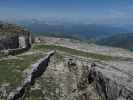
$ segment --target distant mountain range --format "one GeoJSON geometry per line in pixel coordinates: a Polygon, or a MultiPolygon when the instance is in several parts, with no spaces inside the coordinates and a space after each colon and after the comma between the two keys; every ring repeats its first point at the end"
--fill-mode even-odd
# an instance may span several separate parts
{"type": "Polygon", "coordinates": [[[130,31],[126,28],[113,26],[109,25],[97,24],[88,24],[77,22],[68,22],[55,20],[51,21],[46,21],[33,19],[31,20],[23,20],[17,21],[17,25],[18,24],[22,25],[30,30],[35,34],[33,35],[42,35],[59,37],[63,37],[74,38],[82,40],[89,42],[94,42],[98,44],[103,45],[119,47],[128,49],[132,49],[133,48],[132,43],[133,45],[133,35],[131,29],[130,31]]]}

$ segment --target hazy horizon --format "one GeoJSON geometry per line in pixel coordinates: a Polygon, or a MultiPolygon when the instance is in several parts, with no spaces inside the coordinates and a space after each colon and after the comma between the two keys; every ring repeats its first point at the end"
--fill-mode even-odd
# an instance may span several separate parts
{"type": "Polygon", "coordinates": [[[133,8],[133,1],[131,0],[26,0],[28,1],[20,0],[1,0],[0,3],[0,14],[1,12],[0,20],[10,20],[17,19],[15,20],[26,19],[37,19],[41,20],[46,19],[55,19],[75,21],[80,21],[93,23],[112,24],[121,25],[132,24],[133,22],[133,12],[132,14],[133,8]]]}

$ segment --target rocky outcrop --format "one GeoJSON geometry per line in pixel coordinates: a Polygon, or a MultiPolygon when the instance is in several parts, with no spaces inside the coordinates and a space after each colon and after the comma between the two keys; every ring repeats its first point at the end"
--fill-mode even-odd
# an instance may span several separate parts
{"type": "Polygon", "coordinates": [[[1,40],[0,43],[0,50],[1,48],[0,52],[0,56],[4,56],[13,55],[19,54],[24,52],[31,48],[31,42],[29,42],[30,40],[28,39],[32,37],[24,37],[25,41],[21,42],[23,41],[20,42],[18,38],[16,37],[15,36],[13,41],[11,40],[10,42],[9,39],[1,40]]]}
{"type": "Polygon", "coordinates": [[[133,85],[132,74],[127,72],[122,69],[121,70],[115,66],[111,66],[107,64],[104,62],[99,61],[95,61],[91,59],[87,59],[78,57],[63,56],[63,58],[59,59],[57,58],[60,58],[58,54],[58,57],[57,54],[51,59],[50,64],[48,68],[47,67],[49,62],[50,58],[54,53],[54,51],[48,54],[48,56],[38,61],[36,64],[32,65],[33,67],[32,71],[31,72],[25,80],[22,86],[23,87],[18,88],[17,91],[10,93],[9,98],[9,100],[18,100],[18,98],[23,98],[21,99],[30,100],[27,98],[34,97],[35,93],[34,95],[34,92],[39,91],[38,98],[41,98],[41,100],[54,100],[55,96],[57,100],[108,100],[133,100],[133,85]],[[30,90],[30,94],[27,96],[29,90],[30,90]],[[41,78],[37,79],[37,78],[41,76],[41,78]],[[59,61],[56,61],[58,59],[59,61]]]}
{"type": "Polygon", "coordinates": [[[14,37],[10,37],[6,38],[7,37],[0,39],[0,47],[1,51],[3,49],[12,49],[20,47],[19,46],[18,40],[19,42],[18,37],[19,36],[12,36],[14,37]]]}
{"type": "Polygon", "coordinates": [[[10,36],[6,36],[5,34],[5,37],[0,39],[0,43],[1,47],[0,48],[3,49],[12,49],[21,48],[25,48],[29,46],[30,44],[31,46],[31,33],[27,32],[25,33],[19,33],[16,35],[10,36]]]}
{"type": "Polygon", "coordinates": [[[133,90],[129,89],[128,88],[128,87],[123,84],[119,83],[117,82],[119,81],[114,81],[107,77],[103,74],[102,73],[102,72],[96,70],[96,68],[92,66],[90,69],[89,76],[88,74],[88,79],[90,82],[90,83],[94,82],[94,86],[98,93],[103,99],[104,100],[133,100],[133,90]]]}
{"type": "MultiPolygon", "coordinates": [[[[80,91],[87,89],[89,85],[93,87],[95,87],[94,88],[98,94],[102,99],[103,100],[133,100],[133,84],[132,80],[129,81],[128,77],[132,78],[126,74],[128,73],[125,73],[119,70],[119,71],[113,68],[112,69],[107,67],[106,65],[100,65],[100,63],[96,62],[96,64],[94,63],[88,64],[84,66],[81,67],[85,68],[82,70],[82,73],[78,83],[77,84],[77,90],[80,91]]],[[[79,60],[76,64],[77,60],[74,64],[74,62],[71,58],[68,62],[68,68],[69,68],[71,72],[73,67],[74,68],[74,66],[79,66],[79,60]]],[[[82,63],[85,61],[81,61],[82,63]]],[[[76,69],[72,70],[74,71],[76,69]]],[[[84,99],[87,100],[89,99],[84,99]]]]}
{"type": "Polygon", "coordinates": [[[9,98],[8,96],[8,100],[17,100],[21,98],[25,95],[26,95],[27,91],[29,91],[32,85],[33,86],[35,83],[36,79],[40,77],[45,71],[48,66],[48,65],[50,61],[51,56],[53,56],[55,52],[56,51],[52,51],[50,52],[49,52],[47,56],[38,61],[37,63],[33,65],[33,68],[31,74],[26,78],[24,83],[23,86],[18,88],[16,92],[14,92],[10,93],[9,98]]]}
{"type": "Polygon", "coordinates": [[[7,25],[3,24],[0,24],[0,56],[11,55],[13,54],[9,52],[17,52],[16,54],[20,51],[20,52],[29,49],[31,46],[32,38],[31,40],[32,36],[31,38],[31,33],[25,30],[24,28],[10,24],[5,24],[7,25]],[[21,49],[22,49],[24,50],[20,50],[21,49]]]}

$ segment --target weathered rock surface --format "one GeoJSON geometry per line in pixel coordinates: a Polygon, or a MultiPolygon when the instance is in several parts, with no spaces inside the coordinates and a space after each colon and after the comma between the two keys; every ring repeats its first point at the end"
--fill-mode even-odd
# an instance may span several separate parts
{"type": "Polygon", "coordinates": [[[88,59],[72,56],[73,57],[67,56],[63,56],[63,58],[62,59],[56,58],[57,56],[51,58],[50,63],[49,62],[49,58],[53,55],[53,51],[50,55],[40,60],[35,65],[34,63],[33,68],[31,72],[27,78],[26,78],[24,83],[22,87],[18,88],[16,92],[13,92],[9,95],[10,99],[8,100],[17,100],[19,99],[16,99],[21,97],[25,100],[33,100],[28,98],[36,98],[36,100],[133,100],[133,84],[132,73],[128,72],[127,71],[116,66],[112,66],[104,62],[96,61],[88,59]],[[49,67],[47,69],[48,64],[49,63],[49,67]],[[26,92],[28,91],[30,90],[30,93],[26,92]]]}
{"type": "MultiPolygon", "coordinates": [[[[3,55],[5,54],[2,52],[7,52],[4,50],[18,49],[18,48],[21,49],[30,48],[31,44],[31,33],[27,31],[23,28],[15,25],[10,24],[0,23],[0,54],[3,55]]],[[[12,50],[14,51],[16,50],[12,50]]]]}
{"type": "Polygon", "coordinates": [[[25,48],[29,46],[30,44],[31,46],[31,38],[30,33],[26,32],[28,33],[18,33],[17,36],[13,36],[7,37],[9,36],[6,37],[5,35],[5,38],[0,39],[0,43],[1,47],[0,46],[1,50],[4,49],[12,49],[21,48],[25,48]]]}
{"type": "MultiPolygon", "coordinates": [[[[88,85],[89,84],[94,88],[102,99],[103,100],[133,100],[133,78],[132,73],[128,72],[127,72],[124,70],[120,69],[115,66],[110,66],[103,63],[97,62],[95,63],[97,64],[91,63],[93,64],[88,63],[83,72],[83,74],[78,85],[78,87],[80,90],[86,88],[88,85]]],[[[78,66],[81,66],[79,65],[75,64],[78,66]]],[[[80,63],[79,60],[78,63],[80,63]]],[[[71,68],[73,65],[71,62],[72,65],[71,68]]],[[[84,62],[83,60],[82,63],[84,62]]],[[[87,100],[89,99],[84,99],[87,100]]],[[[70,66],[69,67],[70,69],[70,66]]]]}
{"type": "Polygon", "coordinates": [[[117,72],[115,74],[115,70],[113,71],[114,73],[110,72],[112,71],[103,72],[106,70],[99,71],[101,70],[97,70],[96,66],[92,67],[91,66],[90,71],[88,76],[88,80],[91,80],[91,83],[94,82],[94,86],[98,93],[103,99],[104,100],[133,100],[133,86],[132,88],[133,82],[130,83],[127,81],[128,77],[126,77],[126,75],[124,73],[120,72],[121,73],[117,72]],[[115,76],[117,74],[121,75],[119,74],[122,73],[121,76],[115,76]],[[114,79],[116,78],[117,80],[114,79]],[[121,80],[120,78],[121,77],[121,80]]]}

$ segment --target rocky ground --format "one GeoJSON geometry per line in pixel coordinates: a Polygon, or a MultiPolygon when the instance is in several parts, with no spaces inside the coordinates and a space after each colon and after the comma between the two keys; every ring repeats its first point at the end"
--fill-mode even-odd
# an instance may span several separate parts
{"type": "Polygon", "coordinates": [[[92,45],[85,43],[80,43],[79,41],[75,40],[57,38],[53,38],[45,37],[46,38],[36,39],[36,42],[29,51],[19,55],[5,57],[0,59],[0,93],[1,97],[0,100],[7,100],[8,95],[18,87],[22,85],[25,77],[29,74],[32,68],[31,65],[37,62],[41,58],[45,56],[50,51],[54,49],[56,50],[56,54],[51,58],[50,63],[47,69],[41,77],[37,79],[35,84],[26,94],[21,100],[133,100],[133,67],[132,69],[133,64],[132,61],[133,61],[132,57],[133,53],[126,50],[121,49],[117,48],[106,48],[98,46],[92,45]],[[95,68],[91,68],[93,63],[95,63],[95,68]]]}
{"type": "Polygon", "coordinates": [[[113,56],[122,57],[129,57],[133,58],[133,52],[131,52],[128,50],[123,49],[119,48],[115,48],[111,47],[101,46],[90,43],[91,44],[77,40],[69,39],[60,38],[48,37],[36,37],[35,41],[38,42],[42,42],[48,44],[52,44],[61,46],[75,49],[87,52],[93,52],[91,53],[101,54],[113,56]]]}

